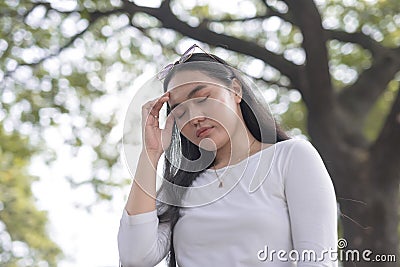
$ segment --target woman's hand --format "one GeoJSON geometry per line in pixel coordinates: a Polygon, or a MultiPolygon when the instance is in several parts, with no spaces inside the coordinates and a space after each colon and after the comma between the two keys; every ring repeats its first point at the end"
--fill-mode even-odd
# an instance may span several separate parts
{"type": "Polygon", "coordinates": [[[169,115],[167,118],[164,129],[159,129],[159,112],[165,102],[169,101],[169,91],[160,97],[154,100],[149,101],[142,106],[142,135],[143,147],[148,156],[153,157],[158,160],[163,152],[163,150],[168,148],[171,142],[172,131],[174,120],[173,116],[169,115]]]}

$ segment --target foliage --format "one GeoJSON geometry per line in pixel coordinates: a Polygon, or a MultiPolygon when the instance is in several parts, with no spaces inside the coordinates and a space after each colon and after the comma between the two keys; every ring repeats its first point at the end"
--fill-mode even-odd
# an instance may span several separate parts
{"type": "Polygon", "coordinates": [[[38,178],[30,176],[27,172],[27,165],[31,156],[33,151],[29,147],[28,141],[15,133],[9,135],[0,127],[0,230],[0,261],[4,267],[23,266],[37,266],[46,263],[50,266],[57,266],[57,260],[61,257],[61,252],[59,248],[54,242],[50,240],[47,231],[47,216],[46,212],[38,210],[35,206],[35,200],[32,194],[30,185],[38,178]]]}

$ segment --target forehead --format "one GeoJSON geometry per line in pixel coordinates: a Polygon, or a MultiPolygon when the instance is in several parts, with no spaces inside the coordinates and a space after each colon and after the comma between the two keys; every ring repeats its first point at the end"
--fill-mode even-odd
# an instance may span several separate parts
{"type": "Polygon", "coordinates": [[[175,103],[178,99],[185,98],[192,90],[200,85],[205,84],[205,85],[210,84],[222,84],[222,82],[217,79],[211,77],[199,71],[180,71],[174,75],[168,84],[167,89],[170,93],[170,103],[175,103]]]}
{"type": "Polygon", "coordinates": [[[167,89],[167,91],[170,91],[177,87],[180,87],[186,84],[195,83],[207,82],[220,83],[217,79],[210,77],[207,75],[199,71],[180,71],[174,75],[168,84],[167,89]]]}

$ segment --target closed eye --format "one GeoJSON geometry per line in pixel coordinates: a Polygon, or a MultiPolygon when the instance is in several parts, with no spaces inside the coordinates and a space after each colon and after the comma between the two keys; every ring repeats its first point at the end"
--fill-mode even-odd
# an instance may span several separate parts
{"type": "Polygon", "coordinates": [[[179,117],[178,115],[178,119],[181,119],[186,112],[187,111],[183,112],[179,117]]]}
{"type": "MultiPolygon", "coordinates": [[[[176,114],[176,118],[179,119],[181,119],[186,113],[186,111],[183,111],[182,114],[178,115],[180,112],[179,113],[178,108],[175,108],[172,112],[176,114]]],[[[197,103],[201,103],[206,101],[210,95],[209,95],[205,97],[197,97],[201,99],[202,100],[198,100],[197,103]]]]}
{"type": "Polygon", "coordinates": [[[203,99],[197,102],[200,103],[206,101],[209,96],[210,95],[207,96],[203,98],[201,98],[203,99]]]}

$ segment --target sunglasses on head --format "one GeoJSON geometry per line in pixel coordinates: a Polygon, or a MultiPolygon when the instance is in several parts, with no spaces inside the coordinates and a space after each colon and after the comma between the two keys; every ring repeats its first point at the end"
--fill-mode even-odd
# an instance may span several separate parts
{"type": "Polygon", "coordinates": [[[196,44],[194,44],[186,50],[187,51],[183,53],[179,60],[174,63],[171,63],[167,65],[159,72],[158,71],[157,78],[160,80],[164,79],[173,68],[176,65],[186,62],[193,54],[196,48],[198,48],[204,52],[206,54],[218,62],[221,62],[212,55],[208,53],[199,46],[196,44]]]}

